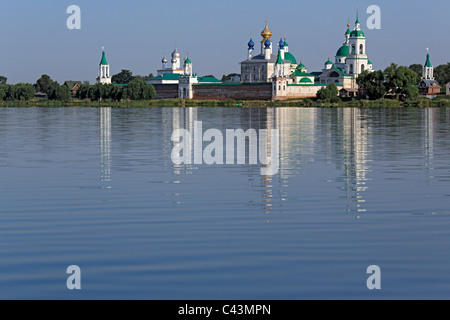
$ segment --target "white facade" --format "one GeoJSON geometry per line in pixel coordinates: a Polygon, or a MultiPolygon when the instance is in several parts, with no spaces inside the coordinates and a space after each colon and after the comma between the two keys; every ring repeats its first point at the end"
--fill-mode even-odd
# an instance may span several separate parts
{"type": "Polygon", "coordinates": [[[447,82],[446,89],[446,95],[450,95],[450,81],[448,84],[447,82]]]}

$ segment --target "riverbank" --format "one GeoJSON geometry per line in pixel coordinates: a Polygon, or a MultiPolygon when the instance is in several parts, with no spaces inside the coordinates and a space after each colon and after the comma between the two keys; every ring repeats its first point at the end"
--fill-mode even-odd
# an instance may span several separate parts
{"type": "Polygon", "coordinates": [[[450,107],[450,96],[439,96],[438,98],[432,99],[421,98],[417,100],[401,102],[396,100],[385,99],[375,100],[357,100],[341,101],[334,103],[324,101],[309,99],[278,101],[244,101],[222,100],[187,100],[177,99],[161,100],[125,101],[101,101],[101,102],[86,100],[58,101],[54,101],[42,99],[34,99],[27,101],[0,101],[0,107],[113,107],[128,108],[151,107],[221,107],[236,108],[234,107],[249,108],[284,107],[309,107],[332,108],[343,108],[347,107],[360,108],[393,108],[414,107],[418,108],[441,107],[450,107]]]}

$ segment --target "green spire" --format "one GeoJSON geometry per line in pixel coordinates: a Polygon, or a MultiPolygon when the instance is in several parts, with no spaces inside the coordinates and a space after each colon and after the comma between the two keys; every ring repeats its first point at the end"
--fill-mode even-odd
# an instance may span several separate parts
{"type": "Polygon", "coordinates": [[[359,17],[359,8],[357,8],[357,17],[356,24],[360,24],[359,17]]]}
{"type": "Polygon", "coordinates": [[[278,56],[276,64],[278,65],[283,64],[284,64],[283,59],[281,57],[281,50],[278,50],[278,56]]]}
{"type": "Polygon", "coordinates": [[[105,53],[104,48],[102,48],[103,52],[102,53],[102,59],[100,63],[100,65],[108,65],[108,62],[107,64],[105,53]]]}
{"type": "Polygon", "coordinates": [[[430,61],[430,56],[428,51],[427,55],[426,64],[425,62],[425,67],[429,67],[428,68],[432,67],[432,65],[430,61]]]}

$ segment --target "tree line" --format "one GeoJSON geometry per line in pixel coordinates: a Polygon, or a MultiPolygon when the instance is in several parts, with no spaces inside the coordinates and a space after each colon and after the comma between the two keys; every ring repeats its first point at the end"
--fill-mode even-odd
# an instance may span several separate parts
{"type": "MultiPolygon", "coordinates": [[[[90,85],[86,82],[80,86],[75,95],[72,94],[71,89],[65,85],[61,85],[57,82],[53,80],[47,75],[43,75],[33,84],[20,83],[13,85],[7,84],[7,78],[0,75],[0,101],[4,101],[29,100],[35,97],[37,93],[50,100],[63,101],[69,101],[73,98],[83,99],[89,99],[93,101],[110,100],[114,101],[127,100],[150,100],[155,98],[156,94],[155,88],[145,82],[145,77],[141,76],[133,76],[129,70],[122,70],[122,72],[112,77],[120,84],[100,84],[90,85]]],[[[153,76],[150,73],[149,77],[153,76]]]]}
{"type": "MultiPolygon", "coordinates": [[[[414,64],[408,67],[402,66],[393,63],[383,71],[381,70],[371,72],[367,70],[359,75],[356,82],[359,86],[363,88],[370,100],[377,100],[389,96],[402,101],[409,100],[416,100],[419,96],[419,91],[417,85],[421,82],[423,66],[419,64],[414,64]]],[[[318,91],[317,98],[326,101],[337,102],[341,99],[338,96],[338,87],[333,83],[328,86],[318,91]]],[[[450,63],[445,65],[441,65],[434,69],[434,76],[436,81],[443,87],[450,81],[450,63]]]]}
{"type": "Polygon", "coordinates": [[[155,98],[156,94],[155,88],[151,85],[148,85],[143,79],[136,78],[128,83],[127,85],[105,84],[98,84],[92,85],[84,84],[76,91],[76,98],[83,100],[88,99],[93,101],[110,100],[114,101],[127,100],[151,100],[155,98]]]}

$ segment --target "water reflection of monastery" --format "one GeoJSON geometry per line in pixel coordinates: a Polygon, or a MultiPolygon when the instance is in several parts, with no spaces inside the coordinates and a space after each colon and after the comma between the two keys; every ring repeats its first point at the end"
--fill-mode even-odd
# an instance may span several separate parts
{"type": "MultiPolygon", "coordinates": [[[[364,192],[368,189],[369,155],[370,149],[368,124],[362,111],[358,109],[341,109],[337,112],[329,112],[325,109],[279,108],[255,109],[240,110],[233,112],[226,109],[215,110],[215,117],[223,120],[219,123],[208,123],[208,110],[192,108],[174,108],[172,109],[163,109],[164,144],[167,148],[165,158],[170,159],[170,152],[174,145],[170,140],[173,130],[181,128],[187,129],[192,132],[194,125],[194,121],[204,121],[211,127],[225,129],[240,128],[246,130],[250,128],[257,129],[279,129],[279,156],[280,164],[279,173],[273,176],[260,174],[260,165],[246,166],[251,188],[259,190],[261,194],[261,201],[258,205],[265,214],[269,215],[276,208],[279,212],[283,211],[283,202],[290,197],[287,193],[290,178],[298,177],[308,162],[314,162],[318,156],[330,157],[330,161],[336,163],[342,173],[341,180],[347,203],[347,212],[364,212],[364,192]],[[217,112],[223,112],[221,116],[217,117],[217,112]],[[230,128],[227,123],[233,124],[230,128]]],[[[192,165],[172,165],[174,174],[189,174],[200,167],[192,165]]]]}

